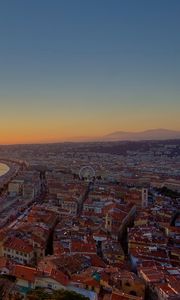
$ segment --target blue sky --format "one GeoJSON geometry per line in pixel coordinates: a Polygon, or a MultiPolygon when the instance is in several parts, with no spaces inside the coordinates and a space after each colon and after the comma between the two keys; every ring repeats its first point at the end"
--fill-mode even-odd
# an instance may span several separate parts
{"type": "Polygon", "coordinates": [[[59,140],[79,136],[93,136],[105,134],[117,130],[141,130],[160,127],[175,129],[180,129],[178,114],[180,107],[180,37],[179,33],[180,23],[180,0],[151,0],[123,0],[63,0],[56,1],[34,0],[29,1],[17,0],[3,0],[0,4],[0,126],[10,141],[17,135],[17,141],[24,140],[30,141],[41,140],[59,140]]]}

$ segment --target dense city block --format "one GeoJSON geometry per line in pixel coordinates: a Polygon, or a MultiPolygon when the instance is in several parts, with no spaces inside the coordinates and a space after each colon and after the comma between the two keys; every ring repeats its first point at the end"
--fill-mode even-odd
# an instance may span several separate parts
{"type": "Polygon", "coordinates": [[[166,141],[77,143],[0,146],[0,163],[8,167],[7,172],[0,177],[0,299],[79,299],[102,300],[180,300],[180,144],[179,140],[166,141]]]}

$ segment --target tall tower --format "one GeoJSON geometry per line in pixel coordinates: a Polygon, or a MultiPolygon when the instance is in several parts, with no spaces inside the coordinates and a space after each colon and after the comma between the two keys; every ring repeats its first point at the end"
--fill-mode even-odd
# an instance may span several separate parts
{"type": "Polygon", "coordinates": [[[141,203],[142,207],[147,207],[148,205],[148,189],[146,188],[142,188],[142,202],[141,203]]]}

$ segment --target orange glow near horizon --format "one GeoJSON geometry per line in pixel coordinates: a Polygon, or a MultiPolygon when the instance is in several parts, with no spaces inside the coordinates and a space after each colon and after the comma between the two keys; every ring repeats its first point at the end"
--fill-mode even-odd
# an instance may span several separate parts
{"type": "Polygon", "coordinates": [[[101,105],[100,103],[96,105],[91,105],[91,103],[83,103],[85,104],[77,107],[75,102],[71,105],[64,107],[60,104],[56,106],[50,103],[48,103],[41,108],[37,100],[37,105],[33,104],[30,102],[24,102],[23,105],[16,107],[12,103],[12,107],[9,105],[0,111],[0,144],[13,144],[36,143],[43,143],[56,142],[90,140],[94,138],[102,137],[113,132],[120,131],[136,132],[150,129],[161,128],[175,130],[180,130],[179,121],[179,110],[170,109],[168,105],[163,108],[159,105],[155,110],[137,106],[133,107],[123,107],[120,102],[117,106],[109,103],[105,106],[101,105]]]}
{"type": "MultiPolygon", "coordinates": [[[[142,131],[150,129],[156,129],[154,128],[156,127],[143,128],[124,128],[120,127],[120,129],[112,128],[108,130],[104,130],[102,129],[97,131],[81,130],[75,130],[75,129],[70,132],[69,130],[63,132],[62,130],[52,129],[53,130],[38,131],[32,130],[32,131],[24,129],[24,131],[19,132],[15,130],[16,129],[10,131],[12,132],[7,131],[3,131],[1,134],[0,139],[0,143],[1,145],[10,144],[24,144],[43,143],[47,143],[72,141],[90,141],[94,139],[102,137],[107,134],[117,131],[124,131],[135,132],[142,131]]],[[[165,129],[178,130],[178,128],[167,128],[165,129]]],[[[156,128],[160,128],[161,127],[157,127],[156,128]]]]}

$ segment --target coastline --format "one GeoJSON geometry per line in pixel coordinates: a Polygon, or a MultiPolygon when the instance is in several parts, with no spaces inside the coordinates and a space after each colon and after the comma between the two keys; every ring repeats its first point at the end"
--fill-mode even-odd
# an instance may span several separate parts
{"type": "Polygon", "coordinates": [[[0,163],[0,177],[6,174],[7,173],[9,173],[7,172],[11,169],[10,168],[7,164],[4,163],[0,163]]]}

